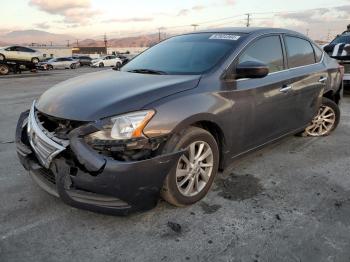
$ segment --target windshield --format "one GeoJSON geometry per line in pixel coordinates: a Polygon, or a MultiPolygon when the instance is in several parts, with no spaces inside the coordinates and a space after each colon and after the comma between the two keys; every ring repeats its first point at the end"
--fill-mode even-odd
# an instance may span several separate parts
{"type": "Polygon", "coordinates": [[[344,34],[346,35],[341,35],[333,40],[331,43],[332,44],[337,44],[344,43],[349,44],[350,42],[350,34],[344,34]]]}
{"type": "Polygon", "coordinates": [[[147,50],[129,62],[121,69],[122,71],[141,72],[162,72],[166,74],[201,74],[208,71],[214,67],[223,59],[233,51],[241,43],[244,34],[238,33],[198,33],[173,37],[147,50]]]}

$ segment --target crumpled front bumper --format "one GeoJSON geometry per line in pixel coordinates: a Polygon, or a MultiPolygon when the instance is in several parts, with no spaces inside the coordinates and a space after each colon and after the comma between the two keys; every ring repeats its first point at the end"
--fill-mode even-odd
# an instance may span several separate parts
{"type": "Polygon", "coordinates": [[[61,198],[64,202],[72,206],[92,211],[116,215],[125,215],[133,211],[139,211],[151,209],[157,204],[164,179],[173,167],[174,168],[177,161],[183,152],[178,152],[170,154],[158,156],[150,159],[131,162],[122,162],[99,154],[90,147],[84,141],[83,136],[95,130],[93,126],[82,127],[71,132],[69,149],[75,157],[75,161],[66,156],[63,152],[57,156],[51,163],[48,169],[43,167],[39,162],[28,140],[26,129],[26,122],[29,114],[28,111],[21,114],[17,125],[16,134],[16,139],[17,153],[21,163],[24,167],[31,175],[33,179],[38,185],[49,193],[61,198]]]}

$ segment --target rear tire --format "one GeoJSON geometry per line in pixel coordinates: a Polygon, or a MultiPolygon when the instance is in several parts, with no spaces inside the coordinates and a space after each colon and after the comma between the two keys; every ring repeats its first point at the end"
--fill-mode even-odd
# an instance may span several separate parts
{"type": "Polygon", "coordinates": [[[72,69],[76,69],[76,64],[71,64],[70,68],[72,69]]]}
{"type": "Polygon", "coordinates": [[[163,153],[171,153],[186,149],[186,151],[180,158],[176,166],[170,171],[165,180],[161,192],[162,198],[171,204],[177,206],[185,206],[193,204],[204,198],[210,188],[217,173],[219,164],[219,151],[217,143],[214,137],[206,130],[196,127],[190,127],[175,135],[166,143],[163,149],[163,153]],[[209,155],[202,160],[201,160],[207,154],[209,155]],[[191,153],[192,148],[194,153],[191,153]]]}
{"type": "Polygon", "coordinates": [[[329,99],[324,97],[322,100],[322,104],[317,114],[314,118],[310,124],[304,131],[302,134],[304,136],[316,137],[327,136],[331,134],[331,132],[335,130],[339,123],[340,119],[340,111],[338,105],[333,101],[329,99]]]}

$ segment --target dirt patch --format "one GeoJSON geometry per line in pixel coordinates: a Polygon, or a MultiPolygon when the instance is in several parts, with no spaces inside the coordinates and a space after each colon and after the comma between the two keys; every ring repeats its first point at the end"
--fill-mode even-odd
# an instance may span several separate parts
{"type": "Polygon", "coordinates": [[[239,201],[251,198],[259,194],[264,190],[261,184],[259,179],[250,174],[242,175],[233,174],[228,175],[230,176],[226,178],[221,178],[216,181],[217,189],[219,191],[219,196],[220,196],[226,199],[239,201]]]}
{"type": "Polygon", "coordinates": [[[200,204],[200,205],[202,209],[205,214],[212,214],[218,211],[221,207],[221,205],[219,205],[215,204],[211,205],[203,201],[200,204]]]}
{"type": "Polygon", "coordinates": [[[179,233],[177,234],[181,233],[182,228],[180,224],[174,222],[168,221],[167,225],[170,229],[176,233],[179,233]]]}

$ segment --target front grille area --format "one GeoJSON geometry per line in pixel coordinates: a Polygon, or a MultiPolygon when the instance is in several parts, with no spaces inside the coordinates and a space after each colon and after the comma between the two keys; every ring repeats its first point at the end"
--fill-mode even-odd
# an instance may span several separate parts
{"type": "Polygon", "coordinates": [[[38,118],[37,113],[35,109],[35,102],[34,102],[30,111],[28,121],[28,135],[30,144],[36,155],[39,161],[44,167],[49,168],[51,162],[54,157],[64,150],[68,146],[69,142],[66,140],[62,140],[55,138],[53,133],[45,129],[42,125],[38,118]]]}
{"type": "Polygon", "coordinates": [[[55,185],[56,183],[55,175],[54,174],[51,170],[45,169],[41,169],[37,171],[37,174],[41,176],[43,178],[50,183],[55,185]]]}

